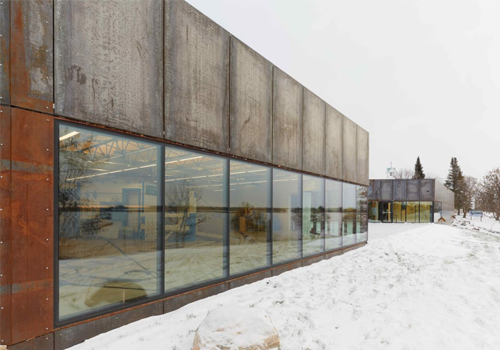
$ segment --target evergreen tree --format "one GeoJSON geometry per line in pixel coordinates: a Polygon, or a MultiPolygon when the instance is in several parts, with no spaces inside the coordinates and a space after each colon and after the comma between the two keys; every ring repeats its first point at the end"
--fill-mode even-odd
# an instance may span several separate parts
{"type": "Polygon", "coordinates": [[[418,156],[416,161],[415,168],[414,172],[413,179],[423,179],[425,178],[425,174],[423,170],[423,167],[420,161],[420,159],[418,156]]]}
{"type": "Polygon", "coordinates": [[[458,215],[460,215],[460,210],[463,205],[464,193],[464,177],[461,169],[458,163],[457,158],[452,157],[450,164],[450,168],[449,173],[445,182],[445,186],[453,192],[455,193],[455,207],[458,211],[458,215]]]}

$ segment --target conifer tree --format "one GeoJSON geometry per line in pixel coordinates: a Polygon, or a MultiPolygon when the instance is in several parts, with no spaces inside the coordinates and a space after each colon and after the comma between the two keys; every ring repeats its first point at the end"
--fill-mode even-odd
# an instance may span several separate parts
{"type": "Polygon", "coordinates": [[[423,170],[423,167],[420,161],[420,159],[418,156],[416,161],[415,168],[414,172],[413,179],[423,179],[425,178],[425,174],[423,170]]]}
{"type": "Polygon", "coordinates": [[[452,157],[450,164],[450,168],[449,173],[445,182],[445,186],[453,192],[455,193],[455,207],[458,211],[458,215],[460,215],[460,210],[463,205],[464,189],[464,177],[461,169],[458,163],[457,158],[452,157]]]}

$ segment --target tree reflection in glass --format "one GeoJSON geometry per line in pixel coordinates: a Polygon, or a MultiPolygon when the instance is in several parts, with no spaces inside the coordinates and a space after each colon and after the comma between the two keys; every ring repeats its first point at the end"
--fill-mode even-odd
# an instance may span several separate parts
{"type": "Polygon", "coordinates": [[[323,252],[324,250],[325,224],[324,179],[307,175],[303,175],[303,206],[302,239],[302,243],[303,257],[323,252]]]}
{"type": "Polygon", "coordinates": [[[342,246],[342,183],[337,181],[326,179],[325,182],[325,192],[326,214],[325,237],[325,244],[326,250],[331,250],[342,246]]]}
{"type": "Polygon", "coordinates": [[[158,146],[128,138],[60,124],[59,129],[59,192],[58,196],[59,290],[59,318],[64,319],[97,309],[104,308],[158,294],[159,230],[158,224],[159,200],[156,188],[158,180],[157,164],[158,146]]]}
{"type": "Polygon", "coordinates": [[[271,179],[271,169],[255,164],[231,160],[230,167],[230,274],[233,275],[267,266],[270,261],[269,241],[270,235],[270,229],[271,193],[270,189],[271,179]]]}
{"type": "Polygon", "coordinates": [[[165,291],[171,291],[187,287],[223,277],[224,222],[227,217],[227,210],[224,182],[227,162],[223,158],[173,147],[165,147],[165,154],[165,291]]]}
{"type": "Polygon", "coordinates": [[[356,185],[345,183],[343,183],[343,246],[350,245],[356,243],[355,232],[356,234],[356,220],[357,196],[356,185]]]}

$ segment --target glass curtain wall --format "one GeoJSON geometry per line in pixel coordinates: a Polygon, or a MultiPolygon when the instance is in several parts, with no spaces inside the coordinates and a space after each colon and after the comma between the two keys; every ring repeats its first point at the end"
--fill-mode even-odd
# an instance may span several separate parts
{"type": "Polygon", "coordinates": [[[230,274],[233,275],[265,267],[270,265],[271,259],[270,245],[271,231],[271,181],[271,168],[240,161],[230,160],[230,245],[229,249],[230,263],[230,274]]]}
{"type": "Polygon", "coordinates": [[[150,143],[67,125],[59,125],[58,213],[59,299],[59,319],[63,320],[69,317],[161,294],[160,262],[161,234],[159,224],[161,200],[158,195],[160,147],[150,143]]]}
{"type": "Polygon", "coordinates": [[[343,242],[343,246],[350,245],[356,243],[355,235],[356,233],[356,212],[357,192],[356,185],[345,183],[343,183],[343,242]]]}
{"type": "Polygon", "coordinates": [[[302,213],[301,198],[302,192],[301,188],[302,180],[302,175],[297,173],[277,169],[273,169],[273,215],[272,219],[273,255],[273,264],[276,264],[300,258],[301,254],[302,213]]]}
{"type": "Polygon", "coordinates": [[[407,222],[414,223],[418,223],[419,221],[419,202],[407,202],[407,222]]]}
{"type": "Polygon", "coordinates": [[[167,146],[124,135],[70,125],[59,122],[58,184],[58,303],[56,307],[59,322],[109,308],[116,308],[124,304],[189,288],[349,245],[366,240],[368,215],[367,188],[253,163],[230,159],[179,147],[167,146]]]}
{"type": "Polygon", "coordinates": [[[393,222],[397,223],[406,222],[406,202],[393,202],[393,222]]]}
{"type": "Polygon", "coordinates": [[[302,242],[303,256],[313,255],[324,251],[325,223],[325,212],[324,191],[325,182],[323,178],[306,175],[303,178],[303,202],[302,242]]]}
{"type": "Polygon", "coordinates": [[[432,202],[426,201],[424,202],[420,202],[420,223],[428,223],[432,222],[432,218],[433,208],[432,202]]]}
{"type": "Polygon", "coordinates": [[[379,202],[377,201],[370,201],[369,204],[369,220],[377,222],[380,221],[379,214],[379,202]]]}
{"type": "Polygon", "coordinates": [[[342,246],[342,183],[337,181],[326,179],[325,182],[325,204],[326,209],[325,224],[325,250],[331,250],[342,246]]]}
{"type": "MultiPolygon", "coordinates": [[[[165,264],[165,291],[171,291],[224,277],[223,261],[224,249],[224,228],[227,218],[227,188],[224,184],[227,174],[227,160],[214,156],[173,147],[165,147],[165,264]]],[[[151,187],[150,191],[157,190],[151,187]]]]}
{"type": "Polygon", "coordinates": [[[357,186],[357,197],[356,220],[356,242],[362,242],[367,240],[368,224],[368,188],[364,186],[357,186]]]}

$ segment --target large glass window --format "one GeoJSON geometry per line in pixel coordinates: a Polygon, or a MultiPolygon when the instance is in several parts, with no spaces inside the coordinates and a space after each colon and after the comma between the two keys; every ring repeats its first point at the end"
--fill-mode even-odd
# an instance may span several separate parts
{"type": "Polygon", "coordinates": [[[405,222],[406,220],[406,202],[393,202],[393,222],[397,223],[400,222],[405,222]]]}
{"type": "Polygon", "coordinates": [[[230,274],[233,275],[265,267],[270,264],[270,247],[271,229],[270,225],[271,199],[271,168],[240,161],[230,160],[230,247],[229,251],[230,261],[230,274]]]}
{"type": "Polygon", "coordinates": [[[362,242],[367,240],[368,224],[368,188],[364,186],[357,186],[357,197],[356,220],[356,242],[362,242]]]}
{"type": "Polygon", "coordinates": [[[303,238],[303,257],[319,253],[324,251],[325,219],[324,186],[324,179],[308,175],[303,175],[303,222],[302,226],[303,238]]]}
{"type": "Polygon", "coordinates": [[[273,264],[276,264],[300,258],[301,256],[301,245],[300,245],[302,216],[301,199],[301,174],[277,169],[273,169],[273,218],[272,222],[273,230],[273,264]]]}
{"type": "Polygon", "coordinates": [[[158,195],[159,169],[158,163],[161,148],[157,145],[128,138],[61,124],[59,128],[59,191],[58,195],[59,257],[59,320],[83,314],[92,310],[118,305],[150,296],[158,295],[161,291],[159,271],[160,247],[159,208],[161,203],[158,195]]]}
{"type": "Polygon", "coordinates": [[[227,219],[227,187],[223,185],[227,175],[227,161],[223,158],[172,147],[165,147],[165,290],[170,291],[198,284],[223,277],[224,226],[227,219]]]}
{"type": "Polygon", "coordinates": [[[357,196],[356,185],[345,183],[343,183],[343,245],[345,246],[350,245],[355,243],[356,223],[356,202],[357,196]]]}
{"type": "Polygon", "coordinates": [[[420,222],[423,223],[430,223],[431,221],[433,210],[432,206],[432,202],[420,202],[420,222]]]}
{"type": "Polygon", "coordinates": [[[377,222],[380,221],[379,216],[379,202],[377,201],[370,201],[369,204],[369,220],[377,222]]]}
{"type": "Polygon", "coordinates": [[[407,202],[407,222],[414,223],[418,223],[419,221],[419,202],[407,202]]]}
{"type": "Polygon", "coordinates": [[[331,250],[342,246],[342,183],[340,182],[327,179],[325,182],[325,204],[326,209],[325,226],[325,250],[331,250]]]}

